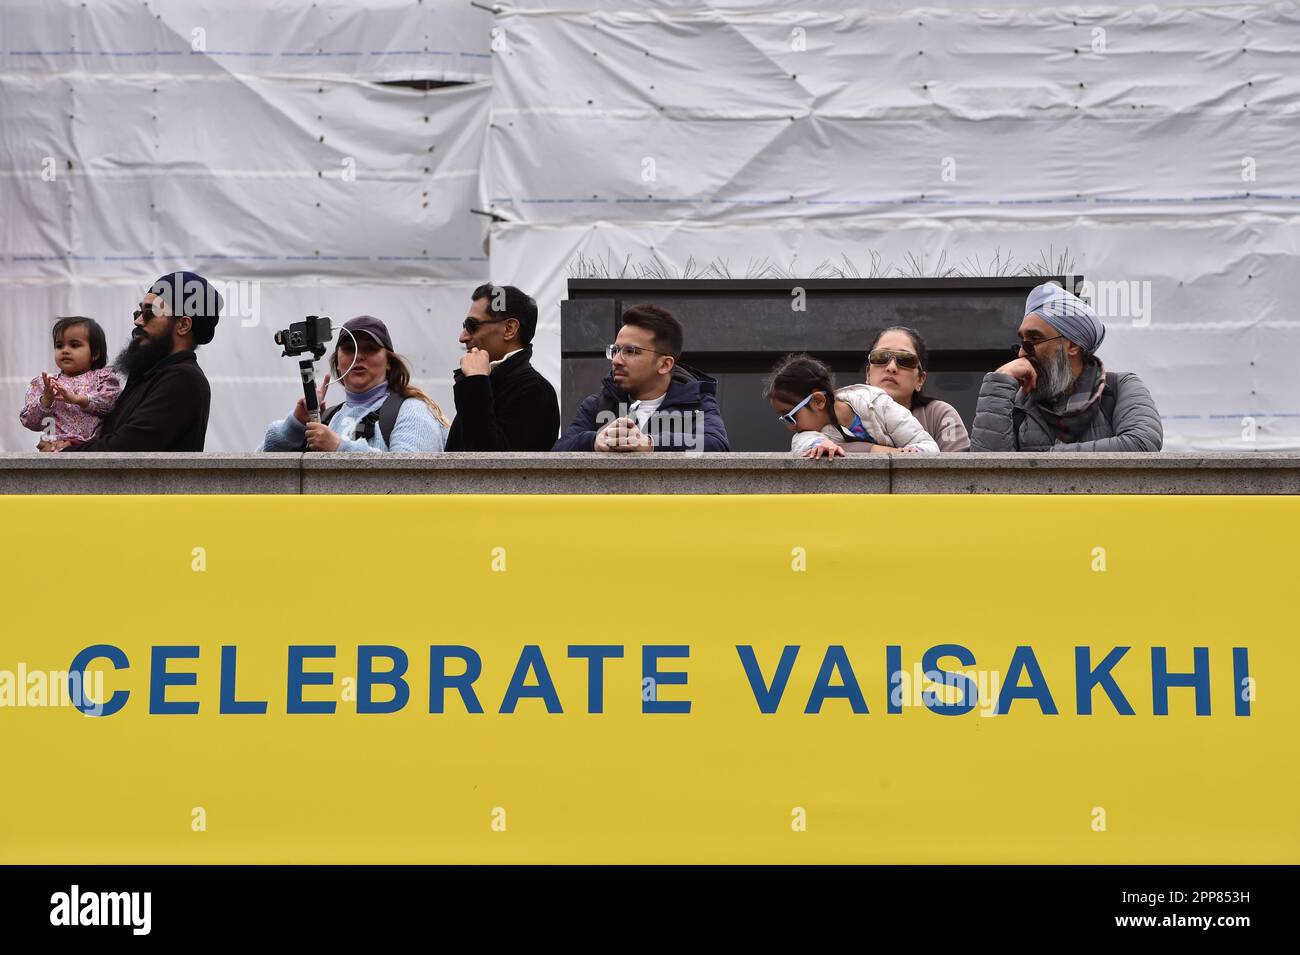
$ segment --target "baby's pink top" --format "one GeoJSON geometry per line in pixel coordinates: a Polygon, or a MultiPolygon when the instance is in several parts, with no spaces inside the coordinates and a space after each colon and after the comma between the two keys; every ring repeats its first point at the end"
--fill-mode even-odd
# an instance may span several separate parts
{"type": "Polygon", "coordinates": [[[95,439],[99,433],[102,419],[113,410],[121,390],[120,382],[111,370],[104,368],[72,376],[61,373],[51,377],[63,384],[70,393],[89,395],[89,404],[84,408],[55,399],[49,408],[42,407],[40,399],[44,391],[44,383],[39,375],[33,379],[26,393],[20,414],[21,423],[31,431],[45,431],[44,421],[52,417],[54,422],[50,438],[80,443],[95,439]]]}

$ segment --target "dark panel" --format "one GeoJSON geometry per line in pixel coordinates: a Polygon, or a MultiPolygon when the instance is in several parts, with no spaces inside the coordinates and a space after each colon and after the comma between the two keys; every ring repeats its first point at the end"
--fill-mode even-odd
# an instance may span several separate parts
{"type": "Polygon", "coordinates": [[[617,318],[626,304],[649,301],[670,309],[684,323],[687,351],[682,360],[719,379],[719,403],[735,450],[781,450],[789,448],[789,436],[761,395],[762,382],[774,363],[787,352],[806,351],[831,364],[841,385],[865,380],[865,351],[875,330],[891,325],[913,326],[925,337],[930,353],[927,393],[955,405],[969,429],[982,377],[1009,358],[1028,290],[1048,279],[1043,277],[973,279],[644,281],[638,280],[570,280],[570,299],[562,304],[562,362],[564,414],[570,417],[580,398],[596,389],[609,368],[600,352],[617,331],[617,318]],[[804,311],[794,310],[792,288],[804,288],[804,311]]]}
{"type": "MultiPolygon", "coordinates": [[[[880,292],[866,298],[840,293],[807,292],[802,312],[793,310],[791,299],[737,295],[713,298],[697,294],[667,293],[656,295],[653,302],[672,311],[683,323],[689,348],[698,352],[778,351],[865,352],[870,336],[880,328],[898,324],[914,327],[928,340],[941,338],[945,349],[968,350],[992,349],[1013,340],[1025,294],[1014,291],[998,290],[991,293],[947,292],[926,293],[880,292]]],[[[563,323],[569,321],[569,311],[562,310],[563,323]]]]}
{"type": "Polygon", "coordinates": [[[955,407],[969,432],[974,415],[979,391],[985,373],[994,370],[1002,360],[996,359],[983,365],[977,371],[932,371],[927,374],[927,380],[924,391],[932,397],[945,401],[955,407]]]}
{"type": "Polygon", "coordinates": [[[600,390],[602,380],[610,373],[610,363],[606,358],[574,357],[564,357],[561,364],[561,384],[560,397],[562,430],[567,427],[583,398],[600,390]]]}
{"type": "MultiPolygon", "coordinates": [[[[786,351],[837,352],[863,352],[874,331],[894,324],[915,327],[936,350],[990,350],[1011,344],[1020,321],[1025,293],[1020,290],[974,290],[942,290],[926,292],[887,291],[873,293],[868,297],[808,291],[800,311],[792,309],[793,299],[735,294],[711,297],[697,293],[664,292],[653,297],[654,303],[669,309],[684,323],[690,349],[701,352],[786,351]]],[[[562,350],[567,351],[598,351],[606,342],[609,327],[616,332],[621,300],[602,301],[603,312],[591,301],[562,303],[562,350]]]]}
{"type": "Polygon", "coordinates": [[[606,345],[613,341],[619,326],[619,314],[614,299],[566,301],[561,303],[561,342],[562,354],[573,352],[589,352],[602,354],[606,345]]]}
{"type": "Polygon", "coordinates": [[[789,451],[791,434],[778,420],[775,413],[761,395],[763,381],[768,373],[768,369],[747,371],[727,371],[719,374],[719,405],[721,414],[726,425],[732,450],[775,451],[789,451]]]}

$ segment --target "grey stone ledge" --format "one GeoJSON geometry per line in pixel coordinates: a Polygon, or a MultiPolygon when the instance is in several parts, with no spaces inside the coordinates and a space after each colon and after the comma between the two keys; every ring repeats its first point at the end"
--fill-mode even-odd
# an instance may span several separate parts
{"type": "Polygon", "coordinates": [[[714,454],[478,453],[299,454],[246,452],[155,454],[0,454],[0,494],[290,494],[311,493],[412,494],[447,493],[598,494],[897,493],[901,494],[1044,493],[1078,494],[1300,494],[1300,452],[1112,454],[1019,454],[855,455],[830,462],[801,460],[783,452],[714,454]]]}

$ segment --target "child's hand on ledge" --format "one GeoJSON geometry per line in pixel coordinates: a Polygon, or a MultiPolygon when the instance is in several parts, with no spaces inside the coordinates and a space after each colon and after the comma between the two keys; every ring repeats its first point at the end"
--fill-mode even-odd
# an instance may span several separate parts
{"type": "Polygon", "coordinates": [[[817,460],[823,457],[830,460],[838,456],[847,456],[843,447],[827,438],[822,438],[818,443],[804,452],[803,456],[817,460]]]}

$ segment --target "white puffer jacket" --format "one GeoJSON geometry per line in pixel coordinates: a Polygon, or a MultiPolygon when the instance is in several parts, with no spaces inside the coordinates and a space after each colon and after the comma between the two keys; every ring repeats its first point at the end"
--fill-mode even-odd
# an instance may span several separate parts
{"type": "MultiPolygon", "coordinates": [[[[836,398],[848,403],[859,417],[875,443],[898,448],[909,448],[917,451],[938,452],[938,445],[906,407],[896,402],[882,389],[865,384],[853,384],[836,390],[836,398]]],[[[795,433],[792,439],[792,453],[801,454],[813,447],[824,437],[841,444],[846,443],[842,433],[831,424],[819,431],[803,431],[795,433]]]]}

